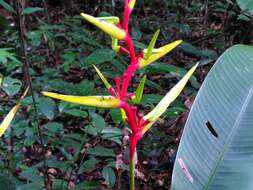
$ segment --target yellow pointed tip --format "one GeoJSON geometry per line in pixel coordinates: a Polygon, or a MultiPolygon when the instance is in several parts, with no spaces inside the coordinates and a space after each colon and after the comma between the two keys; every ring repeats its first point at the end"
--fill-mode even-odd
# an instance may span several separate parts
{"type": "Polygon", "coordinates": [[[129,4],[129,8],[132,10],[134,8],[136,1],[137,0],[130,0],[129,4]]]}
{"type": "Polygon", "coordinates": [[[124,109],[120,109],[121,113],[122,121],[125,122],[127,118],[126,111],[125,113],[124,109]]]}
{"type": "Polygon", "coordinates": [[[149,124],[143,128],[142,133],[143,134],[145,134],[152,126],[157,120],[167,109],[172,102],[177,98],[184,88],[187,83],[198,66],[198,64],[197,64],[193,66],[179,82],[170,90],[158,104],[153,110],[143,117],[145,119],[143,120],[149,121],[149,124]]]}
{"type": "Polygon", "coordinates": [[[25,99],[24,98],[27,94],[29,90],[29,87],[27,87],[25,91],[21,97],[21,99],[25,99]]]}
{"type": "MultiPolygon", "coordinates": [[[[15,105],[11,110],[6,116],[0,125],[0,138],[8,128],[10,125],[20,106],[20,102],[19,104],[15,105]]],[[[29,90],[29,89],[28,87],[22,95],[20,99],[22,100],[27,94],[29,90]]]]}
{"type": "Polygon", "coordinates": [[[20,104],[18,104],[11,109],[11,110],[6,116],[2,122],[0,126],[0,138],[8,128],[17,112],[20,106],[20,104]]]}
{"type": "Polygon", "coordinates": [[[150,55],[148,59],[147,60],[143,59],[142,58],[139,62],[139,68],[142,68],[156,61],[171,51],[183,42],[182,40],[178,40],[176,41],[175,41],[166,45],[155,50],[156,52],[150,55]]]}
{"type": "Polygon", "coordinates": [[[125,39],[126,35],[126,32],[122,29],[118,27],[113,24],[99,19],[87,14],[83,13],[81,13],[81,17],[82,17],[89,22],[96,26],[109,35],[118,39],[121,40],[125,39]]]}
{"type": "Polygon", "coordinates": [[[119,108],[121,103],[121,101],[120,100],[115,98],[112,96],[77,96],[65,95],[49,92],[47,92],[43,91],[42,94],[43,95],[51,98],[68,102],[78,104],[85,106],[89,106],[101,108],[119,108]]]}

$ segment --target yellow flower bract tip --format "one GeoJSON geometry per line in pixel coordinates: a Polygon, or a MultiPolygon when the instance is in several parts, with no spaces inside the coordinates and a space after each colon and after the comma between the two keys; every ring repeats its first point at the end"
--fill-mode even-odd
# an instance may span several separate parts
{"type": "Polygon", "coordinates": [[[110,23],[94,17],[90,15],[83,13],[81,13],[81,16],[86,20],[99,28],[103,31],[111,36],[116,38],[120,40],[121,40],[125,39],[126,35],[126,32],[120,28],[115,25],[110,23]]]}
{"type": "Polygon", "coordinates": [[[184,41],[180,40],[176,40],[178,41],[175,41],[171,43],[159,48],[160,49],[155,49],[155,52],[149,56],[149,58],[145,60],[146,59],[141,59],[139,62],[139,67],[142,68],[156,61],[171,51],[184,41]]]}
{"type": "Polygon", "coordinates": [[[192,67],[180,81],[169,91],[159,103],[153,110],[143,117],[145,119],[143,120],[149,121],[149,125],[148,123],[143,129],[142,132],[143,136],[152,126],[157,120],[166,110],[169,106],[179,95],[182,91],[192,75],[198,66],[198,64],[196,64],[196,65],[192,67]]]}
{"type": "Polygon", "coordinates": [[[72,103],[80,104],[80,105],[96,107],[101,108],[116,108],[120,107],[120,100],[115,98],[112,96],[79,96],[63,95],[55,93],[49,92],[42,92],[43,95],[48,97],[72,103]]]}
{"type": "Polygon", "coordinates": [[[130,0],[129,4],[129,8],[132,10],[134,8],[136,1],[137,0],[130,0]]]}
{"type": "MultiPolygon", "coordinates": [[[[15,105],[11,110],[6,116],[2,122],[0,126],[0,138],[8,128],[10,125],[20,106],[20,102],[19,104],[15,105]]],[[[23,94],[20,99],[22,100],[26,95],[28,92],[29,88],[27,88],[23,94]]]]}

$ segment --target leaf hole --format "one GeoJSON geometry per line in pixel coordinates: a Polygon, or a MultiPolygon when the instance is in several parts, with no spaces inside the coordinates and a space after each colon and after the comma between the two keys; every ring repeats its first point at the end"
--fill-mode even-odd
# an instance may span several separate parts
{"type": "Polygon", "coordinates": [[[218,138],[218,135],[211,123],[210,121],[207,121],[206,124],[207,127],[214,137],[218,138]]]}

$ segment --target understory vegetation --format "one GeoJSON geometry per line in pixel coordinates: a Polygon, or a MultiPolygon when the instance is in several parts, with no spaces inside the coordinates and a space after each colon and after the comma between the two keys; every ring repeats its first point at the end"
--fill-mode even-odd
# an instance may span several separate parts
{"type": "MultiPolygon", "coordinates": [[[[4,119],[7,114],[15,105],[19,105],[19,109],[7,131],[1,136],[0,145],[0,190],[2,186],[9,190],[38,190],[47,189],[52,190],[125,189],[129,189],[129,151],[128,147],[131,136],[128,125],[117,108],[105,109],[90,107],[84,107],[76,104],[59,101],[43,96],[41,91],[51,91],[63,94],[85,96],[106,94],[106,90],[93,65],[97,66],[112,85],[115,78],[125,72],[129,62],[129,58],[113,51],[111,47],[111,38],[81,18],[80,13],[84,12],[97,17],[118,15],[121,19],[124,6],[123,1],[117,0],[90,0],[52,1],[0,0],[0,122],[4,119]],[[21,99],[26,89],[30,89],[28,93],[21,99]]],[[[198,67],[180,96],[175,100],[138,144],[138,162],[136,166],[136,189],[152,190],[167,189],[171,188],[171,177],[178,146],[189,111],[200,87],[210,69],[218,58],[227,48],[237,44],[253,44],[253,3],[246,4],[244,0],[214,0],[210,1],[206,0],[137,0],[130,21],[130,31],[133,43],[138,53],[147,48],[155,32],[160,28],[160,33],[155,46],[160,47],[168,43],[182,38],[182,43],[165,57],[136,72],[129,87],[130,91],[135,92],[142,78],[147,75],[144,91],[139,107],[145,114],[155,107],[169,90],[198,62],[198,67]]]]}

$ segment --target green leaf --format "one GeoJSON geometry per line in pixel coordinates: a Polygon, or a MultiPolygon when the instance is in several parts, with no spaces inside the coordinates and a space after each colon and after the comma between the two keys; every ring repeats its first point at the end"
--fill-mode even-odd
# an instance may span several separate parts
{"type": "Polygon", "coordinates": [[[112,149],[105,148],[101,146],[97,146],[93,148],[90,148],[88,151],[88,153],[95,156],[108,157],[115,157],[115,154],[112,149]]]}
{"type": "Polygon", "coordinates": [[[2,64],[6,67],[7,71],[8,71],[12,70],[21,65],[21,62],[14,56],[17,56],[13,53],[9,51],[12,49],[8,48],[0,48],[0,64],[2,64]]]}
{"type": "Polygon", "coordinates": [[[173,173],[172,190],[179,190],[183,189],[192,190],[253,190],[253,181],[251,180],[253,176],[252,148],[253,140],[253,119],[252,115],[253,111],[253,46],[236,45],[225,52],[218,60],[209,73],[198,94],[192,108],[183,133],[176,159],[173,173]]]}
{"type": "Polygon", "coordinates": [[[96,169],[96,164],[98,163],[97,159],[96,159],[93,157],[90,158],[90,159],[86,161],[81,165],[79,170],[78,173],[79,174],[91,172],[91,171],[96,169]]]}
{"type": "Polygon", "coordinates": [[[248,12],[252,15],[253,15],[253,1],[251,0],[238,0],[236,1],[237,3],[243,11],[247,11],[248,12]]]}
{"type": "Polygon", "coordinates": [[[92,190],[99,189],[100,185],[101,184],[97,181],[84,181],[86,182],[82,182],[77,185],[75,189],[78,190],[92,190]]]}
{"type": "Polygon", "coordinates": [[[120,145],[121,145],[122,131],[121,129],[114,127],[107,127],[101,131],[102,137],[104,139],[110,140],[119,144],[120,145]]]}
{"type": "Polygon", "coordinates": [[[100,49],[95,51],[83,60],[82,63],[81,63],[84,68],[87,68],[93,65],[96,65],[111,61],[116,55],[116,53],[111,50],[107,49],[100,49]]]}
{"type": "Polygon", "coordinates": [[[0,5],[6,9],[6,10],[16,14],[16,12],[11,5],[7,3],[3,0],[0,0],[0,5]]]}
{"type": "Polygon", "coordinates": [[[139,84],[135,93],[135,96],[132,100],[133,103],[138,104],[141,102],[144,88],[145,83],[146,79],[146,74],[141,80],[139,84]]]}
{"type": "Polygon", "coordinates": [[[24,9],[23,9],[21,13],[22,17],[24,15],[28,15],[39,11],[43,11],[43,8],[37,7],[28,7],[24,9]]]}
{"type": "Polygon", "coordinates": [[[93,114],[95,115],[92,115],[93,120],[92,118],[92,124],[98,131],[99,132],[100,132],[104,129],[106,128],[106,123],[104,119],[99,115],[97,114],[93,114]]]}
{"type": "Polygon", "coordinates": [[[160,33],[160,29],[158,29],[155,33],[147,49],[147,53],[145,54],[144,59],[148,59],[152,53],[152,52],[154,48],[158,37],[160,33]]]}
{"type": "Polygon", "coordinates": [[[53,119],[55,115],[56,105],[54,101],[52,99],[44,97],[41,97],[39,100],[39,108],[42,113],[47,117],[47,119],[51,120],[53,119]]]}
{"type": "Polygon", "coordinates": [[[122,121],[122,116],[120,111],[118,110],[120,109],[115,109],[117,108],[113,109],[110,109],[110,112],[113,122],[117,123],[121,123],[122,121]]]}
{"type": "MultiPolygon", "coordinates": [[[[177,74],[178,75],[182,77],[187,73],[187,72],[188,71],[183,68],[178,67],[174,65],[158,62],[156,64],[152,64],[147,68],[146,72],[149,73],[155,74],[159,73],[163,74],[170,73],[174,73],[176,77],[177,74]]],[[[192,86],[196,88],[199,88],[200,84],[197,82],[197,78],[193,75],[190,80],[192,86]]]]}
{"type": "Polygon", "coordinates": [[[21,166],[22,170],[23,170],[20,175],[20,177],[21,177],[28,180],[32,182],[40,182],[40,184],[43,184],[43,177],[41,176],[40,175],[39,171],[35,168],[25,166],[21,166]]]}
{"type": "Polygon", "coordinates": [[[53,179],[53,184],[52,185],[54,190],[61,190],[62,187],[66,187],[68,184],[69,183],[65,180],[57,179],[53,179]]]}
{"type": "Polygon", "coordinates": [[[43,124],[43,128],[47,130],[47,135],[55,137],[57,135],[63,135],[64,133],[64,129],[62,124],[55,122],[52,122],[48,123],[44,125],[43,124]]]}
{"type": "Polygon", "coordinates": [[[114,170],[110,167],[105,167],[106,168],[103,168],[102,173],[103,179],[104,177],[106,184],[109,185],[107,186],[111,188],[115,185],[116,177],[114,170]]]}
{"type": "Polygon", "coordinates": [[[1,173],[0,176],[0,186],[2,187],[6,187],[3,189],[8,190],[16,190],[16,189],[15,185],[16,186],[12,176],[8,175],[10,174],[1,173]]]}
{"type": "Polygon", "coordinates": [[[85,111],[77,109],[67,109],[69,110],[64,110],[63,113],[74,116],[79,117],[83,117],[84,118],[88,117],[88,113],[85,111]]]}
{"type": "Polygon", "coordinates": [[[217,53],[215,51],[211,50],[201,50],[189,43],[185,42],[184,42],[179,46],[178,47],[178,48],[186,53],[199,57],[204,58],[208,58],[214,60],[218,59],[217,58],[217,53]]]}
{"type": "Polygon", "coordinates": [[[3,82],[2,87],[5,92],[10,96],[14,96],[15,95],[20,91],[22,84],[22,82],[20,80],[11,78],[12,77],[7,77],[3,79],[3,82]]]}

